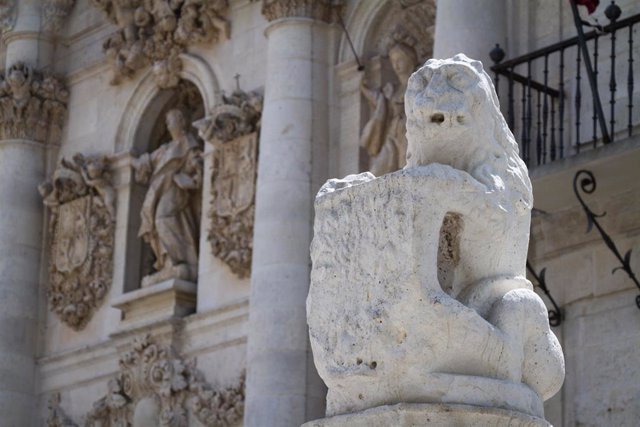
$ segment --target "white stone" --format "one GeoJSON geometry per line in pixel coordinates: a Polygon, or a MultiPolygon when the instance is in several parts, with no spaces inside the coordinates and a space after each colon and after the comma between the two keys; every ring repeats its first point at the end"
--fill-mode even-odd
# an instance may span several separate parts
{"type": "Polygon", "coordinates": [[[519,157],[515,142],[500,112],[490,79],[479,62],[460,55],[447,60],[430,60],[410,78],[405,97],[408,145],[407,166],[404,170],[377,178],[368,173],[328,181],[316,197],[315,236],[311,247],[313,266],[307,308],[309,329],[316,367],[329,389],[327,399],[327,415],[337,415],[395,403],[446,403],[505,409],[543,418],[543,401],[557,392],[564,378],[564,361],[559,343],[550,330],[545,306],[525,276],[532,194],[526,169],[519,157]]]}

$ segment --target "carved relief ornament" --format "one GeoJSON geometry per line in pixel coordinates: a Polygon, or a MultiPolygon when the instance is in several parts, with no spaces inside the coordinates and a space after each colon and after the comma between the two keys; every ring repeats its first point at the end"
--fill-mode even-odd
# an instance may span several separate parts
{"type": "Polygon", "coordinates": [[[0,74],[0,139],[25,139],[45,143],[57,143],[61,140],[62,130],[66,120],[69,92],[63,83],[58,79],[49,75],[43,75],[23,63],[16,63],[10,67],[5,74],[0,74]]]}
{"type": "Polygon", "coordinates": [[[13,27],[15,22],[16,12],[16,0],[0,0],[0,31],[3,32],[10,31],[13,27]]]}
{"type": "Polygon", "coordinates": [[[208,385],[201,374],[195,367],[195,362],[186,362],[176,355],[171,347],[158,344],[148,336],[142,339],[134,341],[133,349],[119,359],[119,373],[109,381],[107,394],[95,403],[92,410],[87,414],[85,426],[90,427],[145,425],[155,425],[161,427],[188,427],[188,412],[206,427],[220,427],[232,425],[240,420],[244,411],[244,374],[237,385],[221,390],[215,390],[208,385]]]}
{"type": "Polygon", "coordinates": [[[230,37],[230,24],[225,18],[228,8],[228,0],[92,0],[93,4],[104,12],[112,23],[120,28],[105,41],[103,49],[111,64],[113,72],[112,84],[119,84],[123,78],[130,78],[139,70],[151,64],[157,84],[164,89],[178,85],[182,63],[178,56],[185,51],[189,45],[207,42],[216,42],[230,37]]]}
{"type": "Polygon", "coordinates": [[[83,329],[103,300],[110,286],[112,278],[112,260],[115,213],[114,207],[115,197],[108,169],[110,160],[105,156],[87,157],[77,153],[72,160],[63,159],[53,175],[52,179],[41,184],[39,188],[44,203],[49,209],[49,222],[51,239],[48,298],[51,310],[66,324],[76,330],[83,329]]]}
{"type": "Polygon", "coordinates": [[[258,146],[258,135],[262,106],[262,96],[257,93],[248,93],[237,91],[229,97],[223,97],[223,103],[212,110],[211,115],[195,123],[199,131],[200,137],[214,146],[212,179],[211,183],[212,199],[209,214],[211,225],[208,236],[214,255],[224,261],[237,276],[244,278],[250,275],[252,255],[258,146]]]}
{"type": "Polygon", "coordinates": [[[51,394],[48,404],[48,416],[46,422],[46,427],[78,427],[66,414],[64,410],[60,407],[61,399],[60,394],[58,392],[51,394]]]}
{"type": "Polygon", "coordinates": [[[66,18],[69,14],[75,3],[75,0],[44,0],[42,7],[43,23],[43,27],[45,31],[49,31],[53,33],[59,33],[66,18]]]}
{"type": "Polygon", "coordinates": [[[277,19],[291,17],[302,17],[314,19],[331,23],[337,21],[338,16],[341,12],[344,0],[263,0],[262,13],[269,22],[277,19]]]}

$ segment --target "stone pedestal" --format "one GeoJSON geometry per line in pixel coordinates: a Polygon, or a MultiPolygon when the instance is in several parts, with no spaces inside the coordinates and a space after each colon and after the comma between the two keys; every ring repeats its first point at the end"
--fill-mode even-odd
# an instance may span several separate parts
{"type": "Polygon", "coordinates": [[[395,404],[397,405],[380,406],[355,413],[345,414],[313,421],[303,424],[303,427],[386,427],[390,426],[405,427],[440,426],[517,427],[551,427],[549,423],[543,419],[518,412],[497,408],[491,408],[466,405],[434,404],[395,404]]]}
{"type": "Polygon", "coordinates": [[[196,304],[197,284],[179,279],[171,279],[121,295],[112,301],[112,307],[122,310],[122,327],[129,329],[173,318],[184,317],[195,312],[196,304]]]}

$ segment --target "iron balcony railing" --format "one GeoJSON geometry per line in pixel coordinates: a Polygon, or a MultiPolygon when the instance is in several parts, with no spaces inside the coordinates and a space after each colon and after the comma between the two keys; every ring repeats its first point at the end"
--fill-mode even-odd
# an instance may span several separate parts
{"type": "Polygon", "coordinates": [[[583,22],[579,20],[574,2],[570,0],[575,13],[578,36],[562,41],[515,58],[504,60],[505,53],[497,44],[490,54],[494,64],[491,68],[494,74],[495,86],[503,103],[508,123],[520,145],[521,155],[528,166],[536,166],[577,154],[584,150],[612,142],[617,138],[632,135],[640,116],[634,118],[634,56],[638,55],[638,44],[634,45],[634,25],[640,22],[640,13],[620,20],[621,10],[613,1],[605,11],[609,24],[586,32],[582,31],[583,22]],[[626,81],[626,98],[619,90],[618,85],[623,75],[626,81]],[[569,67],[570,61],[575,61],[575,67],[569,67]],[[624,41],[621,48],[619,39],[624,41]]]}

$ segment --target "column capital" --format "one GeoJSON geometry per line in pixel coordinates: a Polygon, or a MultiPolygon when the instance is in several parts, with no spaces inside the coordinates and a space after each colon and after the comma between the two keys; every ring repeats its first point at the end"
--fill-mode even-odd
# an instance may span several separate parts
{"type": "Polygon", "coordinates": [[[67,114],[67,104],[69,93],[65,85],[56,77],[44,74],[21,62],[18,62],[9,67],[6,72],[0,75],[0,139],[22,139],[45,143],[56,143],[60,141],[67,114]]]}
{"type": "Polygon", "coordinates": [[[309,18],[330,23],[335,22],[342,11],[344,0],[264,0],[262,8],[262,13],[269,22],[282,18],[292,18],[296,17],[309,18]]]}

